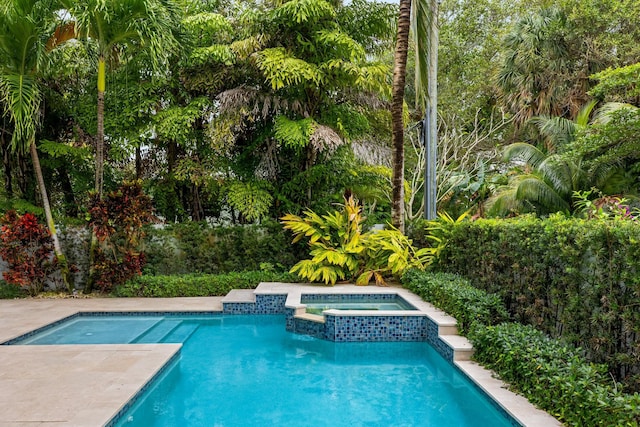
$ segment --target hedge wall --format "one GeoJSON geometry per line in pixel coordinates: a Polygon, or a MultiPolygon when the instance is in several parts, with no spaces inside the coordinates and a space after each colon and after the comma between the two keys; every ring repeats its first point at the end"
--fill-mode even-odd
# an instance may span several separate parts
{"type": "Polygon", "coordinates": [[[474,286],[499,295],[506,304],[512,316],[521,323],[530,324],[554,337],[561,337],[582,349],[589,360],[598,363],[606,363],[615,377],[634,390],[640,389],[640,224],[630,221],[602,221],[553,218],[543,220],[527,217],[507,220],[482,220],[462,223],[451,230],[451,237],[438,262],[436,269],[459,274],[470,279],[474,286]]]}
{"type": "Polygon", "coordinates": [[[147,257],[147,264],[144,270],[144,274],[170,275],[200,273],[217,274],[235,271],[251,271],[264,270],[264,264],[268,264],[277,271],[287,271],[309,251],[303,243],[292,245],[292,235],[282,229],[282,225],[276,222],[266,222],[260,225],[227,227],[212,227],[202,221],[168,225],[162,229],[151,229],[147,235],[144,250],[147,257]]]}
{"type": "Polygon", "coordinates": [[[495,372],[515,390],[522,394],[531,402],[553,415],[564,424],[570,426],[637,426],[640,421],[640,394],[624,394],[608,375],[606,366],[589,363],[571,346],[557,339],[552,339],[532,326],[506,322],[507,313],[498,296],[472,287],[466,278],[447,273],[433,273],[411,270],[402,277],[402,282],[405,287],[457,319],[462,332],[472,341],[475,350],[474,359],[495,372]]]}

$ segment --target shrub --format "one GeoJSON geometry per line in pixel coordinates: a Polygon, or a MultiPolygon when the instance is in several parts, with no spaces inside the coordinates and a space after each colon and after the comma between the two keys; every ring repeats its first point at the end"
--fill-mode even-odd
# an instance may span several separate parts
{"type": "Polygon", "coordinates": [[[606,366],[587,363],[581,355],[573,348],[549,337],[532,327],[514,323],[505,323],[495,326],[482,326],[473,328],[469,336],[475,348],[474,358],[485,366],[495,371],[501,378],[510,383],[533,403],[552,414],[565,424],[577,426],[637,426],[640,421],[640,394],[624,395],[616,387],[608,376],[606,366]]]}
{"type": "Polygon", "coordinates": [[[90,211],[91,219],[89,224],[98,240],[99,246],[91,249],[95,251],[91,281],[97,285],[103,292],[110,291],[112,287],[123,283],[133,277],[142,273],[142,268],[145,263],[145,255],[141,251],[141,241],[144,236],[144,225],[149,223],[153,220],[151,199],[143,193],[140,183],[135,182],[122,184],[117,190],[109,193],[101,200],[97,195],[92,196],[90,211]]]}
{"type": "Polygon", "coordinates": [[[640,227],[633,221],[568,219],[561,216],[542,220],[530,216],[506,220],[481,220],[456,224],[448,235],[448,243],[436,261],[435,269],[467,277],[475,287],[500,295],[515,321],[532,325],[553,337],[561,337],[575,346],[582,348],[587,359],[595,363],[606,363],[617,380],[622,382],[630,389],[640,391],[640,349],[638,345],[640,334],[640,311],[638,307],[640,287],[640,227]]]}
{"type": "Polygon", "coordinates": [[[23,289],[16,285],[5,282],[7,281],[0,280],[0,299],[13,299],[22,297],[26,294],[23,289]]]}
{"type": "Polygon", "coordinates": [[[279,273],[271,271],[251,271],[249,272],[237,272],[218,275],[206,274],[192,274],[176,276],[154,276],[144,275],[135,277],[126,283],[114,289],[113,296],[120,297],[185,297],[208,296],[223,296],[233,289],[253,289],[261,282],[295,282],[295,277],[287,273],[279,273]]]}
{"type": "Polygon", "coordinates": [[[56,270],[56,261],[53,255],[53,242],[50,234],[44,225],[40,224],[33,214],[27,213],[20,215],[13,211],[8,211],[4,216],[0,217],[0,256],[8,265],[8,270],[3,273],[4,280],[8,283],[22,287],[31,295],[35,295],[42,291],[48,279],[56,270]]]}
{"type": "Polygon", "coordinates": [[[456,275],[444,273],[430,273],[417,270],[409,270],[402,278],[404,287],[456,318],[461,333],[467,333],[475,322],[487,325],[494,325],[509,319],[509,315],[499,296],[487,293],[470,285],[468,280],[456,275]]]}
{"type": "Polygon", "coordinates": [[[303,253],[303,245],[289,245],[290,234],[283,231],[281,225],[274,221],[266,221],[259,225],[224,227],[213,227],[203,222],[192,222],[168,225],[163,229],[147,229],[148,234],[145,240],[145,253],[147,257],[147,263],[144,269],[145,274],[173,275],[194,273],[217,274],[235,271],[259,271],[261,263],[269,263],[279,270],[287,270],[297,262],[303,253]]]}
{"type": "Polygon", "coordinates": [[[290,271],[296,273],[302,278],[314,282],[322,280],[326,284],[334,285],[338,279],[355,280],[357,285],[367,285],[373,278],[379,286],[385,284],[385,277],[393,276],[399,278],[406,269],[413,268],[423,269],[431,263],[433,252],[430,248],[416,249],[408,238],[396,229],[362,232],[362,224],[365,218],[362,214],[362,208],[354,197],[346,198],[341,210],[332,212],[321,216],[310,210],[306,210],[303,217],[289,214],[281,218],[285,229],[293,231],[294,237],[293,244],[308,237],[309,251],[312,258],[303,260],[294,265],[290,271]]]}

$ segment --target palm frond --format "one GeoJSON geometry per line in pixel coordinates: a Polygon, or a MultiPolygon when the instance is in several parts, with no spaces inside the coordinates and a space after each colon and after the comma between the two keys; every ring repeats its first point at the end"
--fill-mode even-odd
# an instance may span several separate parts
{"type": "Polygon", "coordinates": [[[511,144],[505,148],[503,156],[508,161],[519,160],[536,169],[540,163],[546,158],[546,155],[539,149],[531,144],[519,142],[511,144]]]}
{"type": "Polygon", "coordinates": [[[568,211],[570,207],[569,203],[562,198],[550,185],[538,176],[534,175],[529,175],[522,178],[518,183],[515,194],[515,199],[522,201],[531,201],[545,208],[549,212],[568,211]]]}
{"type": "Polygon", "coordinates": [[[599,108],[595,115],[594,123],[604,125],[608,124],[614,116],[614,113],[618,112],[625,109],[633,110],[637,110],[639,108],[631,104],[618,102],[608,102],[599,108]]]}

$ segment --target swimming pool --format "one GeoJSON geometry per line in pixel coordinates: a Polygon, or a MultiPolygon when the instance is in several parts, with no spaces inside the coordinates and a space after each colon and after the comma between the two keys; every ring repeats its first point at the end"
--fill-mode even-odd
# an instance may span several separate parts
{"type": "Polygon", "coordinates": [[[72,343],[96,342],[98,336],[108,342],[184,342],[180,358],[122,417],[109,424],[116,426],[337,426],[511,426],[511,422],[455,368],[424,342],[368,343],[337,343],[285,332],[285,317],[278,315],[244,316],[211,315],[207,316],[81,316],[29,338],[30,344],[63,343],[67,335],[72,343]]]}

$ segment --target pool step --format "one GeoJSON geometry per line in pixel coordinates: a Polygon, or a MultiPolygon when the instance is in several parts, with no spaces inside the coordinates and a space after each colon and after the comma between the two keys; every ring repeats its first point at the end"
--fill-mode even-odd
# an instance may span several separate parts
{"type": "Polygon", "coordinates": [[[440,335],[439,338],[442,342],[453,350],[453,361],[467,361],[471,360],[474,350],[472,345],[466,337],[458,335],[440,335]]]}
{"type": "Polygon", "coordinates": [[[180,325],[176,328],[169,334],[163,338],[162,343],[182,343],[186,342],[189,337],[198,329],[198,324],[194,323],[190,323],[182,321],[180,325]]]}
{"type": "Polygon", "coordinates": [[[160,343],[163,338],[171,333],[175,328],[179,326],[182,322],[178,320],[163,320],[165,321],[160,321],[137,337],[131,343],[160,343]]]}
{"type": "Polygon", "coordinates": [[[223,307],[225,303],[256,303],[256,297],[253,289],[233,289],[222,299],[223,307]]]}

